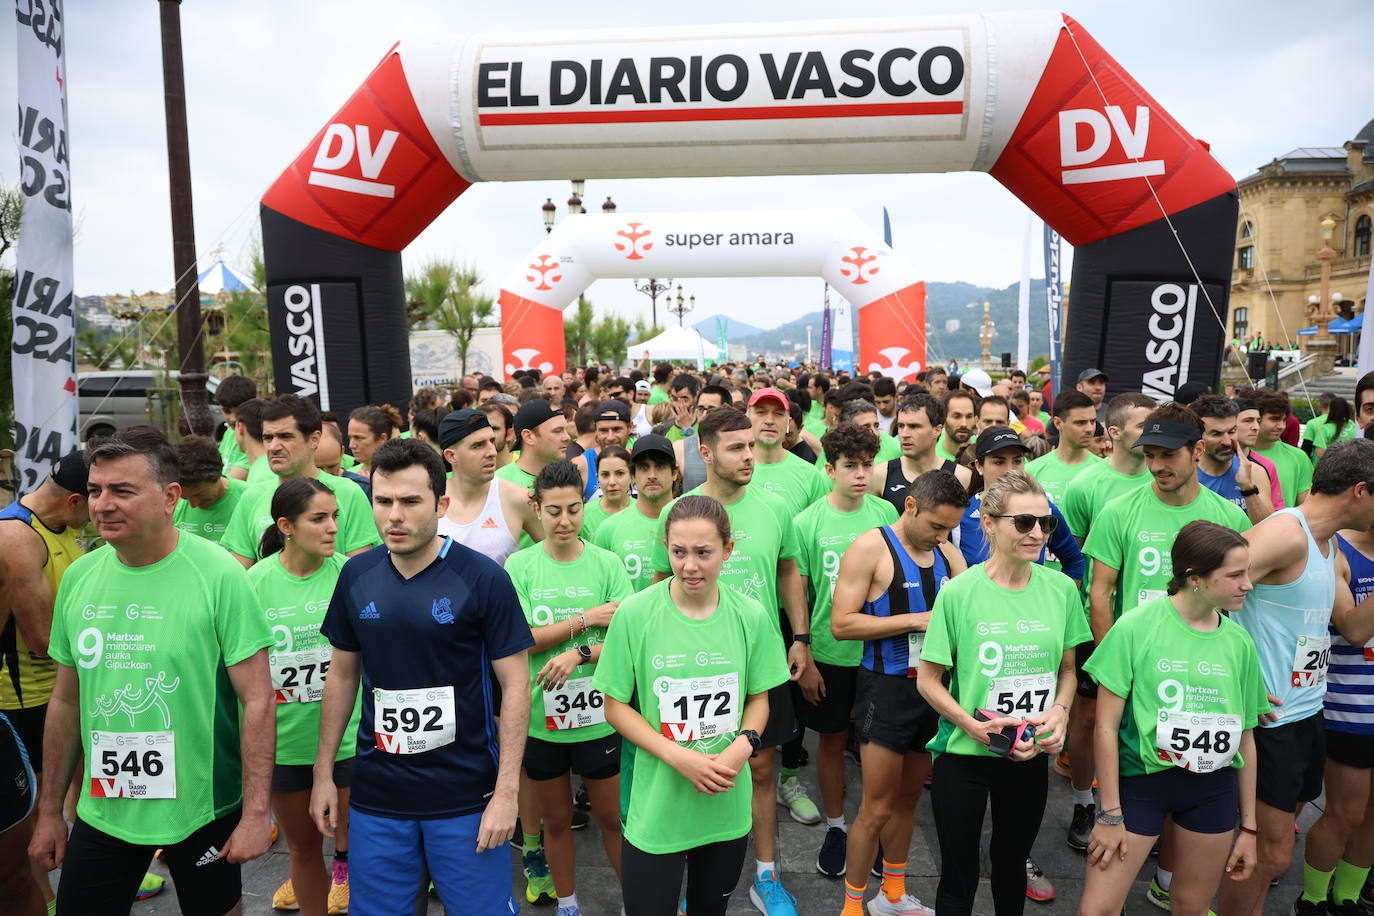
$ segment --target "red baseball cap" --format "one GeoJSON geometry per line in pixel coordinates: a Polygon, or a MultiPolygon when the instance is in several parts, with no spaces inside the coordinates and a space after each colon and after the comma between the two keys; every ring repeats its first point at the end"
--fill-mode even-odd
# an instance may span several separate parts
{"type": "Polygon", "coordinates": [[[780,390],[774,387],[765,387],[754,392],[750,397],[747,403],[747,407],[751,408],[763,401],[771,399],[777,401],[779,406],[784,410],[788,410],[789,406],[789,402],[784,393],[780,390]]]}

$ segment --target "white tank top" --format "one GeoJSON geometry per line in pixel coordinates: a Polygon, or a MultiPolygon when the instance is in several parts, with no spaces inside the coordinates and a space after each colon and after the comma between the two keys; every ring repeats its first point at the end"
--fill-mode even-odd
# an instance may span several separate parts
{"type": "Polygon", "coordinates": [[[518,545],[505,518],[499,490],[499,479],[494,478],[489,485],[486,501],[473,521],[466,524],[459,524],[444,516],[439,519],[438,535],[448,536],[467,547],[490,558],[503,566],[505,559],[517,550],[518,545]]]}

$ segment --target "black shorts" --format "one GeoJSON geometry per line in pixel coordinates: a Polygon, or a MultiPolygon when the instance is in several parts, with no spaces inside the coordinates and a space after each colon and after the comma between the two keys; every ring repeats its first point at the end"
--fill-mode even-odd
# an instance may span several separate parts
{"type": "MultiPolygon", "coordinates": [[[[271,791],[275,794],[286,794],[311,790],[313,786],[313,764],[290,765],[286,764],[275,764],[273,774],[271,791]]],[[[354,762],[354,757],[343,760],[336,760],[333,770],[333,780],[336,787],[340,789],[350,788],[354,762]]]]}
{"type": "Polygon", "coordinates": [[[1229,833],[1235,828],[1238,802],[1238,785],[1235,767],[1228,767],[1209,773],[1198,773],[1171,766],[1168,770],[1142,775],[1120,777],[1119,792],[1127,831],[1137,835],[1150,837],[1160,835],[1166,818],[1171,815],[1179,827],[1196,833],[1209,834],[1229,833]]]}
{"type": "Polygon", "coordinates": [[[47,707],[45,705],[23,709],[3,710],[4,715],[8,718],[24,744],[27,751],[30,763],[35,773],[42,773],[42,747],[47,707]]]}
{"type": "Polygon", "coordinates": [[[1328,727],[1326,731],[1326,755],[1329,760],[1356,769],[1374,769],[1374,735],[1352,733],[1333,730],[1328,727]]]}
{"type": "Polygon", "coordinates": [[[1295,723],[1254,728],[1253,733],[1256,746],[1257,781],[1256,798],[1281,811],[1296,812],[1298,804],[1316,799],[1321,794],[1326,757],[1326,730],[1322,713],[1318,713],[1295,723]]]}
{"type": "Polygon", "coordinates": [[[35,800],[35,775],[31,767],[26,750],[15,728],[7,720],[7,714],[0,714],[0,834],[24,821],[32,811],[35,800]]]}
{"type": "Polygon", "coordinates": [[[1075,646],[1075,670],[1077,681],[1076,695],[1085,699],[1096,700],[1098,693],[1098,684],[1084,669],[1085,664],[1091,656],[1095,648],[1095,644],[1089,641],[1075,646]]]}
{"type": "Polygon", "coordinates": [[[778,747],[792,740],[798,733],[798,722],[792,699],[792,682],[789,681],[768,690],[769,710],[769,718],[760,736],[762,749],[778,747]]]}
{"type": "MultiPolygon", "coordinates": [[[[87,916],[127,916],[139,887],[157,846],[132,844],[101,832],[78,818],[70,834],[57,895],[57,913],[87,916]]],[[[170,870],[181,912],[187,916],[222,916],[238,903],[242,897],[241,867],[218,855],[239,821],[241,811],[237,809],[199,828],[185,839],[171,846],[162,846],[162,860],[170,870]]]]}
{"type": "Polygon", "coordinates": [[[840,666],[817,661],[815,664],[824,682],[825,694],[815,706],[807,702],[794,682],[790,682],[794,688],[792,698],[796,716],[801,726],[823,734],[830,734],[847,731],[851,722],[857,679],[858,666],[840,666]]]}
{"type": "Polygon", "coordinates": [[[916,678],[877,674],[861,667],[857,675],[855,707],[855,724],[856,736],[860,742],[872,742],[897,753],[928,753],[926,746],[937,732],[939,717],[918,691],[916,678]]]}
{"type": "Polygon", "coordinates": [[[621,737],[615,733],[604,737],[577,742],[552,742],[532,737],[526,739],[523,761],[527,776],[534,781],[544,781],[559,778],[572,771],[586,779],[598,780],[610,778],[619,774],[621,757],[621,737]]]}

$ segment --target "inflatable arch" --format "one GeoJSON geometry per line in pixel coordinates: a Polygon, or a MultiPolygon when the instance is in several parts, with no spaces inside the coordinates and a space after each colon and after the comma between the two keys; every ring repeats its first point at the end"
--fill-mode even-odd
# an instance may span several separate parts
{"type": "MultiPolygon", "coordinates": [[[[1167,396],[1184,380],[1216,381],[1222,348],[1238,197],[1232,177],[1070,17],[1049,11],[981,15],[468,36],[456,46],[396,45],[264,195],[261,216],[277,389],[305,393],[336,412],[370,401],[404,402],[410,391],[401,250],[474,181],[569,178],[987,171],[1076,247],[1063,367],[1064,381],[1095,364],[1109,370],[1113,391],[1145,389],[1167,396]]],[[[505,333],[506,362],[516,365],[517,334],[505,333]]]]}
{"type": "Polygon", "coordinates": [[[925,362],[925,288],[912,265],[902,260],[850,211],[839,209],[590,215],[563,220],[502,283],[499,299],[503,337],[506,375],[522,368],[562,370],[564,357],[563,309],[596,279],[647,276],[821,276],[857,309],[860,323],[860,360],[864,371],[878,370],[900,379],[915,376],[925,362]]]}

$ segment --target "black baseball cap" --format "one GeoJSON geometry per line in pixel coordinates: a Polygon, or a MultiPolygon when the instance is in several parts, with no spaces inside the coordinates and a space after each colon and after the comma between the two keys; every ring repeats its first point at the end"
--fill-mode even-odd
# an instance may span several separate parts
{"type": "Polygon", "coordinates": [[[513,427],[514,435],[518,441],[521,437],[523,431],[536,429],[541,425],[551,419],[564,417],[562,411],[553,409],[546,399],[534,398],[521,405],[515,415],[513,427]]]}
{"type": "Polygon", "coordinates": [[[595,421],[616,421],[630,423],[630,414],[628,405],[623,401],[617,398],[610,398],[600,403],[597,409],[595,421]]]}
{"type": "Polygon", "coordinates": [[[457,444],[469,435],[492,427],[485,413],[473,408],[463,408],[446,415],[439,425],[438,436],[440,447],[445,449],[457,444]]]}
{"type": "Polygon", "coordinates": [[[1104,371],[1099,368],[1094,367],[1083,370],[1078,377],[1077,381],[1081,383],[1096,378],[1100,377],[1105,381],[1109,381],[1109,377],[1104,371]]]}
{"type": "Polygon", "coordinates": [[[1202,438],[1202,431],[1192,425],[1165,419],[1155,419],[1147,422],[1141,435],[1131,447],[1135,448],[1147,445],[1154,445],[1172,450],[1197,442],[1202,438]]]}
{"type": "Polygon", "coordinates": [[[983,430],[978,435],[975,447],[975,457],[980,460],[988,454],[1003,448],[1012,447],[1020,448],[1024,452],[1030,452],[1028,448],[1015,431],[1008,427],[1000,426],[994,426],[983,430]]]}
{"type": "Polygon", "coordinates": [[[676,455],[672,444],[666,437],[651,433],[637,439],[631,451],[631,459],[632,465],[643,456],[653,456],[663,458],[671,466],[676,466],[676,455]]]}
{"type": "Polygon", "coordinates": [[[50,476],[57,485],[70,492],[85,496],[88,491],[88,469],[83,452],[79,449],[74,449],[54,463],[50,472],[50,476]]]}

